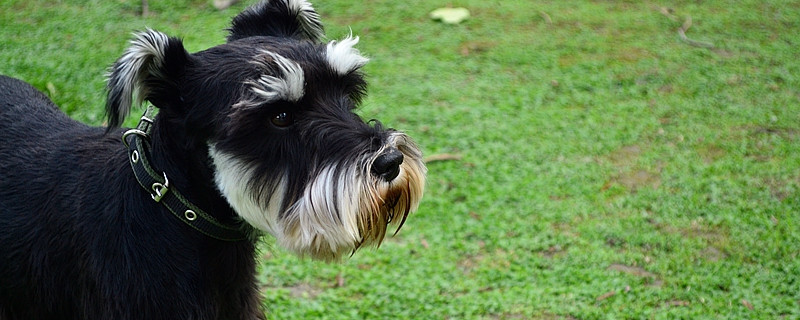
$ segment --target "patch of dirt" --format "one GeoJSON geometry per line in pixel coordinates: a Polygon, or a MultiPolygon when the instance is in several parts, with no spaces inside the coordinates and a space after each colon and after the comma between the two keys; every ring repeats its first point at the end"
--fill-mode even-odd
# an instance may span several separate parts
{"type": "Polygon", "coordinates": [[[612,177],[602,188],[607,189],[614,185],[620,185],[632,193],[644,188],[651,188],[656,189],[660,187],[662,182],[660,173],[662,165],[654,170],[643,168],[637,163],[643,151],[641,147],[637,145],[630,145],[618,149],[608,155],[607,159],[612,165],[618,169],[618,173],[612,177]]]}
{"type": "Polygon", "coordinates": [[[613,179],[617,184],[621,185],[632,192],[635,192],[643,188],[648,188],[658,189],[661,184],[661,178],[660,174],[641,169],[630,170],[621,172],[613,179]]]}
{"type": "Polygon", "coordinates": [[[794,191],[800,186],[800,176],[786,180],[772,177],[763,179],[761,184],[766,186],[770,189],[770,193],[777,201],[783,201],[790,197],[794,191]]]}
{"type": "Polygon", "coordinates": [[[289,291],[291,297],[295,299],[301,298],[310,300],[314,299],[322,293],[324,289],[312,285],[307,283],[299,283],[289,286],[276,287],[272,286],[263,286],[259,289],[263,292],[271,291],[278,289],[285,289],[289,291]]]}
{"type": "Polygon", "coordinates": [[[545,250],[539,252],[539,256],[546,258],[551,258],[562,255],[565,251],[565,249],[560,245],[554,245],[549,247],[545,250]]]}
{"type": "MultiPolygon", "coordinates": [[[[522,314],[516,313],[505,313],[501,314],[493,314],[488,316],[488,319],[499,320],[523,319],[529,319],[529,318],[522,314]]],[[[544,319],[558,319],[556,318],[541,318],[544,319]]]]}
{"type": "Polygon", "coordinates": [[[700,256],[706,260],[712,262],[716,262],[723,259],[727,258],[728,255],[720,250],[712,246],[709,246],[704,249],[700,252],[700,256]]]}
{"type": "Polygon", "coordinates": [[[613,57],[611,57],[612,60],[631,63],[644,59],[653,57],[653,54],[649,51],[647,49],[634,47],[630,47],[623,50],[614,51],[613,57]]]}
{"type": "Polygon", "coordinates": [[[470,255],[465,258],[461,260],[457,263],[458,268],[466,275],[470,274],[471,272],[483,262],[484,258],[483,254],[478,254],[474,255],[470,255]]]}
{"type": "Polygon", "coordinates": [[[752,135],[754,136],[759,135],[776,135],[788,140],[794,140],[800,137],[800,130],[795,128],[784,127],[764,126],[756,126],[750,129],[752,135]]]}
{"type": "Polygon", "coordinates": [[[706,144],[698,147],[697,151],[700,156],[706,164],[710,164],[727,155],[727,151],[719,146],[711,144],[706,144]]]}
{"type": "Polygon", "coordinates": [[[295,285],[284,288],[289,290],[292,297],[296,298],[315,299],[318,295],[322,293],[323,290],[321,288],[315,287],[307,283],[300,283],[295,285]]]}
{"type": "Polygon", "coordinates": [[[705,241],[706,247],[698,252],[698,258],[713,262],[728,258],[728,254],[725,248],[729,246],[729,237],[727,229],[716,226],[708,226],[702,219],[692,220],[691,225],[684,227],[675,226],[665,223],[661,223],[651,220],[648,221],[657,229],[661,232],[669,234],[679,234],[683,237],[690,238],[699,238],[705,241]]]}
{"type": "Polygon", "coordinates": [[[701,238],[713,244],[719,243],[723,243],[727,242],[728,235],[726,231],[722,230],[718,227],[708,226],[704,221],[700,220],[693,220],[688,228],[679,229],[679,231],[682,235],[701,238]]]}
{"type": "Polygon", "coordinates": [[[619,167],[628,167],[635,163],[641,155],[642,151],[641,147],[637,145],[632,145],[630,146],[626,146],[616,150],[610,154],[609,154],[608,158],[614,166],[619,167]]]}

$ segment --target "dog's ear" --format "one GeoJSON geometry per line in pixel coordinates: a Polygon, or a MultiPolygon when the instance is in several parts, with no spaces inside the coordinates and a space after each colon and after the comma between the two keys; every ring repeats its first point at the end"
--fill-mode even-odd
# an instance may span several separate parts
{"type": "Polygon", "coordinates": [[[170,37],[158,31],[149,29],[145,31],[136,33],[134,39],[130,41],[130,45],[121,57],[112,66],[108,74],[106,111],[109,129],[118,127],[129,113],[133,105],[139,106],[145,100],[149,100],[157,106],[157,96],[178,96],[177,89],[177,79],[187,63],[189,56],[180,39],[170,37]]]}
{"type": "Polygon", "coordinates": [[[319,14],[314,9],[311,4],[304,0],[264,0],[247,9],[233,19],[232,25],[229,29],[230,34],[226,40],[232,41],[253,36],[268,36],[307,39],[317,43],[323,40],[324,33],[319,14]]]}

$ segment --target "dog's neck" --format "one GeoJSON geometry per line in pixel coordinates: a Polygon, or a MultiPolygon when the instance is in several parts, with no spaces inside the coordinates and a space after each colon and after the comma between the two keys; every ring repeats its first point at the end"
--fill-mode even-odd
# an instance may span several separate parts
{"type": "Polygon", "coordinates": [[[237,219],[237,215],[220,193],[214,182],[214,173],[210,163],[207,146],[203,143],[193,143],[187,144],[177,143],[181,141],[196,141],[187,136],[187,131],[183,128],[172,124],[160,117],[156,117],[150,133],[151,146],[150,155],[153,167],[157,169],[168,168],[168,173],[171,185],[179,190],[188,201],[201,208],[222,223],[232,223],[237,219]]]}

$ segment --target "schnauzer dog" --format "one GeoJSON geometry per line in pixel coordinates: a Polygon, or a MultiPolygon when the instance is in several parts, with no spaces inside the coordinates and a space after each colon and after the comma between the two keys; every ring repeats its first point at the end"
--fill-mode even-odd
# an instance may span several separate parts
{"type": "Polygon", "coordinates": [[[181,40],[149,29],[137,34],[108,72],[107,128],[90,127],[67,118],[43,93],[16,79],[0,76],[0,319],[263,319],[255,276],[255,250],[260,234],[270,233],[279,245],[301,256],[335,262],[365,245],[380,245],[390,223],[400,230],[408,214],[417,208],[423,193],[426,170],[419,149],[405,133],[383,127],[377,120],[364,121],[353,111],[364,97],[366,85],[360,69],[368,61],[354,46],[359,40],[351,35],[339,41],[326,41],[319,16],[305,0],[268,0],[255,5],[234,18],[226,43],[191,55],[184,48],[181,40]],[[118,128],[131,109],[146,101],[156,108],[156,116],[149,108],[135,129],[118,128]]]}

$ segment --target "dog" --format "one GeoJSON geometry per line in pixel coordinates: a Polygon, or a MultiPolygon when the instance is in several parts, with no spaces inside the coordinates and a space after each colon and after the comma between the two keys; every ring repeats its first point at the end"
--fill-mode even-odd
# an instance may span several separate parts
{"type": "Polygon", "coordinates": [[[351,35],[335,41],[326,40],[319,15],[306,0],[267,0],[254,5],[233,18],[226,43],[190,55],[181,40],[150,29],[136,33],[121,57],[110,68],[107,77],[107,127],[91,127],[68,118],[45,95],[20,80],[0,76],[0,319],[265,319],[255,276],[257,240],[263,235],[274,235],[277,244],[300,256],[335,262],[365,246],[379,246],[391,224],[399,231],[409,214],[418,208],[424,189],[426,170],[419,147],[405,133],[385,127],[377,120],[363,121],[355,112],[367,90],[361,67],[369,60],[354,47],[360,39],[351,35]],[[149,105],[136,128],[119,128],[132,108],[149,105]]]}

